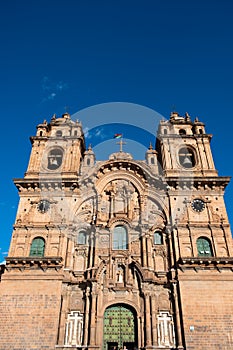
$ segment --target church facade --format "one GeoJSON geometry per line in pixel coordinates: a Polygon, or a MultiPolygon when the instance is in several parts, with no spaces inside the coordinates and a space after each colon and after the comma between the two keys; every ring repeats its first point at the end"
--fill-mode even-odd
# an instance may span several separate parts
{"type": "Polygon", "coordinates": [[[195,118],[193,122],[188,114],[183,117],[173,111],[168,121],[160,120],[155,148],[150,146],[146,153],[145,160],[134,160],[132,155],[121,150],[112,154],[104,161],[96,161],[93,149],[86,147],[81,123],[72,121],[68,113],[59,118],[53,117],[49,123],[45,121],[37,126],[36,136],[31,137],[32,149],[27,170],[23,178],[14,180],[19,194],[19,203],[8,257],[1,267],[0,298],[0,350],[81,349],[97,350],[128,349],[154,349],[221,350],[233,348],[233,251],[232,238],[223,196],[230,177],[219,177],[213,161],[210,145],[211,135],[206,133],[204,124],[195,118]]]}

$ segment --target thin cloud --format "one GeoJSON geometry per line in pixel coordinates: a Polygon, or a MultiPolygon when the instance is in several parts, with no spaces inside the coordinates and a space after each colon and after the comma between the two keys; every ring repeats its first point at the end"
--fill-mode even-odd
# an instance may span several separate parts
{"type": "Polygon", "coordinates": [[[41,87],[44,97],[43,95],[42,103],[47,101],[51,101],[55,99],[58,95],[59,94],[65,90],[68,89],[68,84],[60,80],[61,81],[52,81],[48,76],[44,76],[41,81],[41,87]]]}
{"type": "Polygon", "coordinates": [[[2,248],[0,246],[0,254],[2,254],[4,256],[8,255],[8,251],[2,251],[2,248]]]}
{"type": "Polygon", "coordinates": [[[61,91],[64,90],[68,88],[68,84],[61,81],[60,82],[56,84],[56,87],[57,91],[61,91]]]}
{"type": "Polygon", "coordinates": [[[87,127],[86,126],[83,130],[83,131],[85,138],[90,138],[91,136],[89,133],[89,128],[87,127]]]}
{"type": "Polygon", "coordinates": [[[102,139],[106,138],[106,134],[104,132],[103,128],[97,128],[95,133],[95,137],[101,138],[102,139]]]}
{"type": "Polygon", "coordinates": [[[41,85],[42,89],[42,90],[47,91],[51,89],[51,85],[48,77],[46,76],[45,75],[42,79],[41,85]]]}
{"type": "Polygon", "coordinates": [[[56,93],[52,92],[54,93],[51,93],[48,97],[49,100],[54,100],[56,96],[56,93]]]}
{"type": "Polygon", "coordinates": [[[104,132],[103,128],[98,128],[95,130],[91,130],[91,133],[90,130],[88,127],[85,127],[83,131],[84,133],[85,138],[88,139],[95,137],[96,138],[104,139],[106,138],[106,134],[104,132]]]}

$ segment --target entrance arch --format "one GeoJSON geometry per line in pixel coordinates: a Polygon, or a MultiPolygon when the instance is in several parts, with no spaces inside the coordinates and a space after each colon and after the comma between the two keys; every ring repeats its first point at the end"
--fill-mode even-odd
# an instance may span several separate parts
{"type": "Polygon", "coordinates": [[[115,304],[106,308],[104,313],[103,346],[103,350],[116,350],[124,347],[125,345],[128,350],[132,350],[136,347],[138,347],[138,343],[137,334],[138,334],[137,327],[137,321],[136,312],[131,306],[124,304],[115,304]]]}

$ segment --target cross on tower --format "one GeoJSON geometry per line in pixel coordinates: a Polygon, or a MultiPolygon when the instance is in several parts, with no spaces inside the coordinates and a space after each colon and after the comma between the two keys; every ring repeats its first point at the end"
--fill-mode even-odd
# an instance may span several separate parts
{"type": "Polygon", "coordinates": [[[122,138],[121,138],[119,142],[117,142],[115,143],[120,145],[120,152],[123,152],[123,146],[122,148],[123,144],[126,144],[126,142],[124,142],[122,138]]]}

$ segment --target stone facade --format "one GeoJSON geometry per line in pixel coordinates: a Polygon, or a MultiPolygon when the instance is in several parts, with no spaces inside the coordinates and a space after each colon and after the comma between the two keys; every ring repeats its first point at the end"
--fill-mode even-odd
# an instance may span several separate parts
{"type": "Polygon", "coordinates": [[[230,177],[219,177],[215,168],[210,147],[211,135],[205,133],[205,125],[197,120],[193,121],[187,113],[183,118],[176,113],[172,113],[169,121],[161,121],[158,128],[156,147],[149,147],[144,160],[134,160],[130,154],[122,151],[111,154],[107,161],[96,161],[94,151],[86,146],[81,123],[72,121],[67,113],[60,118],[53,116],[49,124],[45,121],[37,126],[36,136],[31,137],[32,149],[27,171],[23,179],[14,179],[20,199],[9,252],[5,266],[1,266],[0,301],[0,322],[1,326],[0,349],[23,350],[39,349],[62,350],[69,348],[79,349],[102,350],[125,346],[130,350],[135,348],[146,349],[228,350],[233,347],[233,250],[232,239],[223,196],[230,177]]]}

